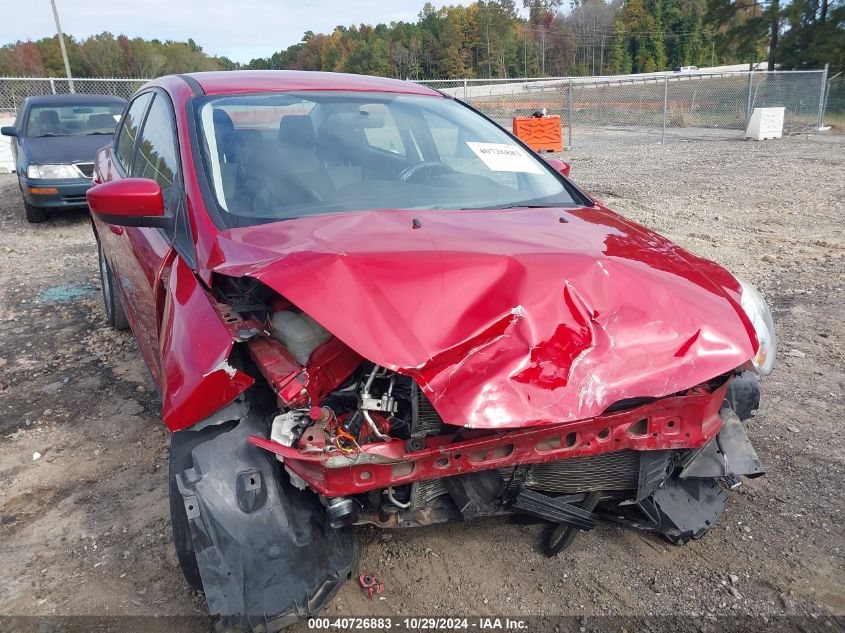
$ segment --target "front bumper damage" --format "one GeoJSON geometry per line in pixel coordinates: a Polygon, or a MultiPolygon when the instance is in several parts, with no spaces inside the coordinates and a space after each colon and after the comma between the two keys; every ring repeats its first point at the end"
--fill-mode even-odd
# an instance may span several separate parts
{"type": "Polygon", "coordinates": [[[322,495],[333,497],[360,493],[430,479],[527,464],[535,464],[629,449],[639,451],[698,449],[717,435],[722,423],[719,413],[727,391],[727,383],[712,392],[696,387],[676,397],[663,399],[628,410],[576,422],[567,422],[526,429],[496,432],[467,430],[425,438],[425,448],[408,452],[406,443],[398,439],[364,445],[350,457],[333,451],[318,431],[306,434],[297,449],[260,436],[250,436],[249,442],[281,457],[286,466],[322,495]]]}
{"type": "Polygon", "coordinates": [[[411,453],[401,441],[365,445],[355,460],[318,450],[316,434],[297,450],[267,439],[263,417],[245,406],[238,419],[174,434],[173,451],[190,454],[189,466],[175,475],[190,526],[194,549],[210,611],[272,631],[317,612],[353,572],[356,558],[350,523],[370,523],[384,527],[401,527],[506,514],[529,514],[551,523],[545,548],[550,555],[571,542],[577,532],[591,529],[603,518],[659,534],[678,545],[703,535],[723,511],[727,498],[722,482],[763,474],[762,466],[731,403],[748,382],[738,377],[710,391],[701,388],[586,421],[512,431],[474,431],[426,438],[425,447],[411,453]],[[390,515],[367,515],[354,500],[350,517],[332,512],[333,503],[414,482],[421,485],[441,481],[444,494],[423,508],[406,507],[390,515]],[[537,488],[548,487],[549,469],[569,473],[555,495],[537,488]],[[628,464],[628,479],[618,485],[606,475],[610,464],[628,464]],[[321,496],[291,486],[285,467],[321,496]],[[569,483],[580,491],[560,494],[569,483]]]}

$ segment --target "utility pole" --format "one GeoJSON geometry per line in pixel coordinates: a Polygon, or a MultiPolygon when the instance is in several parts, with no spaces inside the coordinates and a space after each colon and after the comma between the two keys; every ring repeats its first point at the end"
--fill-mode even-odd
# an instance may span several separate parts
{"type": "MultiPolygon", "coordinates": [[[[750,45],[750,49],[749,72],[752,74],[755,68],[757,55],[756,48],[756,44],[754,39],[752,38],[750,45]]],[[[762,3],[752,0],[753,4],[751,4],[751,15],[752,19],[757,17],[756,15],[758,6],[762,3]]],[[[749,115],[750,118],[750,112],[749,115]]]]}
{"type": "Polygon", "coordinates": [[[769,9],[771,13],[771,29],[768,56],[767,70],[771,72],[775,70],[775,57],[778,40],[780,24],[780,14],[779,0],[771,0],[769,9]]]}
{"type": "Polygon", "coordinates": [[[601,35],[600,46],[600,66],[599,70],[600,70],[599,74],[603,76],[604,62],[604,35],[601,35]]]}
{"type": "Polygon", "coordinates": [[[490,59],[490,40],[489,29],[490,23],[489,10],[489,6],[485,4],[486,24],[487,55],[488,77],[492,79],[492,75],[490,59]]]}
{"type": "Polygon", "coordinates": [[[541,30],[541,43],[542,57],[541,74],[544,78],[546,76],[545,67],[546,46],[545,42],[546,34],[544,26],[541,30]]]}
{"type": "Polygon", "coordinates": [[[527,43],[528,25],[527,21],[524,28],[524,77],[526,78],[529,76],[527,70],[527,43]]]}
{"type": "Polygon", "coordinates": [[[51,0],[52,9],[55,21],[59,43],[64,64],[69,87],[69,91],[71,94],[75,93],[74,83],[71,72],[66,48],[60,23],[55,0],[51,0]]]}

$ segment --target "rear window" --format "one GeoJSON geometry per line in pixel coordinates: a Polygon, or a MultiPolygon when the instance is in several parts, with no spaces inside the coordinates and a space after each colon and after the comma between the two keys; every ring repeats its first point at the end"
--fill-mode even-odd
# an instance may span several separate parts
{"type": "Polygon", "coordinates": [[[109,136],[113,134],[123,110],[123,105],[118,103],[105,105],[73,105],[39,106],[33,107],[30,111],[26,126],[26,137],[36,137],[88,135],[100,134],[109,136]]]}

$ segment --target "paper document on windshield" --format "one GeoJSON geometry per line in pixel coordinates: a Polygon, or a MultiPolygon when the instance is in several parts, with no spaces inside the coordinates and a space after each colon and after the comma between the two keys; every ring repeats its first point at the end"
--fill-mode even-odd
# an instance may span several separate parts
{"type": "Polygon", "coordinates": [[[478,156],[491,171],[532,173],[539,174],[543,173],[538,164],[521,148],[515,145],[480,142],[466,142],[467,146],[478,156]]]}

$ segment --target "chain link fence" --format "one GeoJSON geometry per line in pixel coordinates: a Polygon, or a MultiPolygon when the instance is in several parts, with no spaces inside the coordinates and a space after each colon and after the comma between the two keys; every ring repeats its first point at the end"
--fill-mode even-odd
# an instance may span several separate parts
{"type": "Polygon", "coordinates": [[[825,108],[824,123],[834,127],[841,131],[845,129],[845,77],[840,73],[828,80],[827,90],[825,97],[825,108]]]}
{"type": "MultiPolygon", "coordinates": [[[[644,75],[496,80],[478,79],[425,81],[419,82],[465,101],[509,129],[512,116],[526,116],[545,108],[548,114],[560,115],[564,130],[564,145],[570,146],[604,142],[667,142],[706,139],[743,138],[750,114],[756,107],[785,107],[784,135],[815,131],[821,125],[827,82],[827,72],[819,71],[653,73],[644,75]]],[[[828,94],[831,105],[840,93],[832,89],[828,94]]]]}
{"type": "Polygon", "coordinates": [[[0,77],[0,116],[14,116],[26,96],[78,93],[83,94],[90,94],[113,95],[128,99],[148,80],[144,79],[130,79],[108,78],[98,79],[78,78],[72,80],[73,92],[70,80],[57,78],[20,78],[0,77]]]}
{"type": "MultiPolygon", "coordinates": [[[[618,76],[520,79],[470,79],[425,81],[419,82],[466,101],[509,129],[512,116],[529,115],[545,107],[549,114],[560,114],[564,129],[564,144],[570,146],[601,142],[664,142],[713,138],[741,138],[754,107],[785,107],[784,134],[812,132],[821,126],[826,102],[835,124],[845,122],[845,76],[828,80],[826,69],[817,71],[656,73],[618,76]]],[[[58,78],[0,78],[0,120],[12,119],[24,98],[31,95],[64,94],[71,92],[70,81],[58,78]]],[[[108,94],[128,98],[148,80],[142,79],[97,79],[79,78],[72,81],[76,93],[108,94]]]]}

